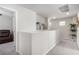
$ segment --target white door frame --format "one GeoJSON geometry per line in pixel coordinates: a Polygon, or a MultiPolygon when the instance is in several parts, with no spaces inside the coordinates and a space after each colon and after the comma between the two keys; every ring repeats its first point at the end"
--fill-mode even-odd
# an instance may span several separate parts
{"type": "Polygon", "coordinates": [[[16,22],[17,22],[16,18],[17,20],[17,11],[11,8],[9,8],[5,6],[3,6],[1,5],[0,7],[6,9],[7,9],[13,12],[14,13],[13,18],[13,23],[15,21],[15,25],[13,24],[13,28],[14,40],[13,38],[14,42],[14,43],[16,51],[17,53],[17,39],[16,41],[17,37],[17,31],[16,33],[17,29],[17,25],[16,27],[17,23],[16,22]]]}

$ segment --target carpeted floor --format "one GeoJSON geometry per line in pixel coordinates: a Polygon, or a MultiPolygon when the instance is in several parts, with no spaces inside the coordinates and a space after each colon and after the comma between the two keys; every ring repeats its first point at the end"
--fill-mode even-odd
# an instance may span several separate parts
{"type": "Polygon", "coordinates": [[[8,43],[0,44],[0,55],[17,55],[16,50],[14,46],[14,42],[10,42],[8,43]]]}

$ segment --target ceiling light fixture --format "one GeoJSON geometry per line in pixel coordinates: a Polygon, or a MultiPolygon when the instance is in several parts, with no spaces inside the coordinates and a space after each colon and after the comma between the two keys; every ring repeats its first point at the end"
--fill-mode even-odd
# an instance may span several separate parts
{"type": "Polygon", "coordinates": [[[53,19],[56,19],[55,15],[54,17],[53,15],[53,19]]]}
{"type": "Polygon", "coordinates": [[[66,15],[69,15],[69,12],[66,12],[66,15]]]}

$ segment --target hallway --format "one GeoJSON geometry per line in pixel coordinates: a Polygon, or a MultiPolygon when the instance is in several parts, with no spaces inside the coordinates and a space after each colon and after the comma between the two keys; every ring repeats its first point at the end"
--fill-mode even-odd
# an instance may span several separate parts
{"type": "Polygon", "coordinates": [[[73,42],[68,40],[64,40],[58,44],[57,43],[57,47],[56,45],[51,51],[49,51],[47,55],[79,55],[79,50],[78,50],[76,42],[73,42]]]}

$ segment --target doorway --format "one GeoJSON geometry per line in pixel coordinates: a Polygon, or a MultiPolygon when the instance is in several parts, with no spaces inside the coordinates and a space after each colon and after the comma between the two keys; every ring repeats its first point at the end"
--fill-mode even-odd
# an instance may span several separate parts
{"type": "Polygon", "coordinates": [[[16,38],[16,17],[14,16],[16,16],[15,12],[5,8],[1,7],[0,8],[0,55],[16,55],[17,54],[16,51],[16,40],[15,42],[16,38]],[[5,51],[5,49],[6,49],[6,50],[5,51]]]}
{"type": "MultiPolygon", "coordinates": [[[[50,29],[53,30],[58,30],[59,32],[58,38],[59,42],[59,44],[67,48],[74,49],[78,50],[77,41],[76,35],[74,38],[70,35],[73,34],[77,35],[77,31],[72,33],[71,28],[71,24],[76,24],[77,17],[75,16],[77,15],[69,17],[59,19],[51,20],[51,23],[52,25],[50,29]]],[[[72,29],[74,29],[73,27],[72,29]]],[[[77,28],[75,30],[78,28],[74,27],[77,28]]]]}

